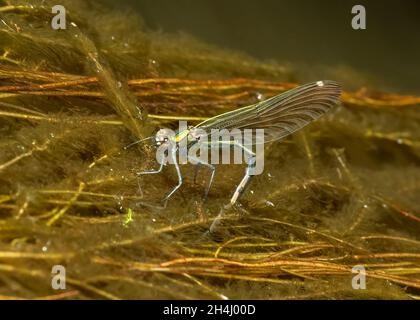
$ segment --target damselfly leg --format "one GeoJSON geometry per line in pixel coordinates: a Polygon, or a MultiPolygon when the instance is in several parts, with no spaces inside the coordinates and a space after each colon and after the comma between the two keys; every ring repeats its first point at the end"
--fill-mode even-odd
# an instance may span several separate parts
{"type": "Polygon", "coordinates": [[[161,163],[159,168],[155,170],[151,170],[139,172],[137,174],[138,176],[143,175],[152,174],[156,174],[162,172],[164,164],[162,163],[161,163]]]}
{"type": "MultiPolygon", "coordinates": [[[[231,196],[230,204],[228,205],[232,206],[236,204],[236,203],[242,195],[247,187],[249,185],[250,181],[254,176],[251,172],[253,166],[254,165],[250,163],[246,169],[245,175],[241,181],[238,185],[232,197],[231,196]]],[[[250,159],[251,161],[256,158],[250,159]]]]}
{"type": "Polygon", "coordinates": [[[172,148],[171,155],[172,161],[175,167],[178,179],[178,183],[162,200],[162,201],[165,207],[167,203],[167,202],[172,195],[180,188],[183,182],[183,180],[180,168],[176,158],[176,154],[177,150],[176,148],[172,148]]]}
{"type": "Polygon", "coordinates": [[[251,180],[254,176],[253,171],[256,161],[256,154],[242,144],[235,141],[220,141],[219,146],[227,148],[237,148],[241,150],[244,156],[248,156],[247,164],[248,164],[243,177],[241,181],[237,186],[228,204],[222,207],[217,217],[213,221],[209,229],[209,233],[213,233],[219,224],[224,215],[225,211],[235,206],[242,195],[245,191],[251,180]]]}
{"type": "MultiPolygon", "coordinates": [[[[173,147],[170,152],[170,156],[173,164],[174,164],[176,171],[178,180],[178,184],[162,199],[162,204],[165,209],[167,202],[172,195],[180,188],[183,182],[183,180],[180,168],[176,158],[177,148],[173,147]]],[[[163,154],[162,153],[162,157],[160,161],[159,160],[160,165],[158,169],[139,172],[137,174],[138,176],[143,175],[156,174],[162,172],[165,165],[165,158],[164,160],[165,155],[163,154]]]]}
{"type": "MultiPolygon", "coordinates": [[[[252,169],[255,164],[256,157],[255,153],[242,144],[238,142],[234,141],[219,141],[217,142],[203,142],[211,149],[216,147],[219,148],[227,148],[231,149],[238,148],[243,154],[243,155],[248,157],[248,166],[244,176],[231,198],[230,203],[231,206],[235,205],[236,203],[242,195],[250,181],[253,176],[251,173],[252,169]]],[[[213,181],[215,170],[216,169],[212,169],[212,174],[207,187],[206,192],[206,197],[210,189],[213,181]]],[[[207,164],[205,165],[211,166],[214,168],[214,166],[207,164]]],[[[204,165],[206,163],[200,163],[204,165]]]]}
{"type": "Polygon", "coordinates": [[[197,171],[198,171],[198,167],[202,165],[208,167],[211,171],[210,177],[205,191],[204,200],[206,200],[208,196],[211,186],[212,185],[215,173],[215,166],[199,159],[199,158],[192,156],[189,157],[190,162],[191,160],[196,163],[196,165],[194,177],[194,182],[196,181],[197,171]]]}

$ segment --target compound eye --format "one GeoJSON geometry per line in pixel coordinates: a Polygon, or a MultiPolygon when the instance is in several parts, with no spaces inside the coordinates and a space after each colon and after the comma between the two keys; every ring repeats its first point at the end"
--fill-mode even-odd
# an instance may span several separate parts
{"type": "Polygon", "coordinates": [[[156,141],[159,141],[161,143],[169,141],[171,136],[173,136],[173,134],[172,130],[168,129],[160,129],[156,134],[156,141]]]}

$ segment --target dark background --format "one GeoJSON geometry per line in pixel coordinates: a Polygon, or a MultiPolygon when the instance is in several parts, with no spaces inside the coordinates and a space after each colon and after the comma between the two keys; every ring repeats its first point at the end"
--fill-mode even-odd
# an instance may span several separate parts
{"type": "MultiPolygon", "coordinates": [[[[312,1],[308,0],[126,0],[119,0],[118,7],[127,7],[139,13],[150,28],[173,33],[181,31],[194,35],[198,39],[227,48],[240,50],[258,58],[275,60],[281,62],[290,62],[305,76],[305,70],[312,69],[318,65],[331,67],[338,66],[349,66],[365,74],[372,74],[376,79],[375,83],[382,89],[407,93],[420,94],[420,74],[419,70],[420,48],[420,0],[402,0],[398,1],[374,0],[367,1],[329,0],[312,1]],[[367,30],[353,30],[351,26],[351,8],[357,4],[365,5],[367,15],[367,30]]],[[[116,7],[116,2],[111,0],[102,0],[111,2],[116,7]]]]}

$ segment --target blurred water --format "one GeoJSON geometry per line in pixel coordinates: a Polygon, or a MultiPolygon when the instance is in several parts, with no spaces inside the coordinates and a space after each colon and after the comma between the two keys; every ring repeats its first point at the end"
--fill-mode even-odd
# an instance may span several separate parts
{"type": "MultiPolygon", "coordinates": [[[[228,48],[241,50],[259,58],[291,62],[297,66],[299,73],[299,80],[310,81],[330,74],[313,66],[319,65],[333,67],[339,66],[346,72],[345,66],[349,66],[364,73],[373,74],[376,79],[373,83],[380,89],[409,93],[420,93],[420,75],[418,71],[420,52],[420,2],[413,0],[398,1],[324,0],[313,1],[305,0],[290,1],[280,0],[231,0],[227,1],[217,0],[179,0],[175,1],[159,0],[124,0],[117,3],[110,0],[103,0],[119,7],[127,7],[135,10],[143,17],[149,27],[167,32],[184,31],[204,41],[228,48]],[[367,12],[367,30],[356,31],[351,28],[351,7],[356,4],[363,4],[367,12]]],[[[355,78],[354,74],[346,74],[347,78],[355,78]]]]}

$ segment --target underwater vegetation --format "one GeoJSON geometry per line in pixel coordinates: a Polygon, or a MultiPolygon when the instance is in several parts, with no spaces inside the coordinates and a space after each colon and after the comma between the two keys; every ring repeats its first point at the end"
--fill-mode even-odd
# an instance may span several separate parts
{"type": "Polygon", "coordinates": [[[365,87],[355,91],[344,90],[340,105],[318,121],[281,141],[265,145],[265,172],[253,180],[238,207],[225,215],[214,235],[206,232],[244,174],[244,167],[236,165],[219,165],[207,201],[202,200],[209,172],[202,168],[194,184],[194,168],[190,165],[181,166],[186,181],[164,209],[158,208],[159,200],[177,183],[176,172],[168,165],[160,175],[138,177],[136,173],[156,167],[154,148],[146,144],[124,149],[131,142],[147,137],[163,127],[176,128],[180,119],[196,124],[212,116],[279,94],[299,85],[292,66],[259,61],[244,54],[208,45],[182,34],[167,34],[147,29],[138,16],[125,12],[110,11],[93,1],[60,1],[67,8],[67,27],[64,31],[51,29],[52,1],[0,1],[0,298],[5,299],[307,299],[420,299],[420,97],[380,92],[365,87]],[[63,265],[66,271],[66,289],[52,289],[52,267],[63,265]],[[364,266],[366,275],[366,289],[353,289],[354,266],[364,266]]]}

